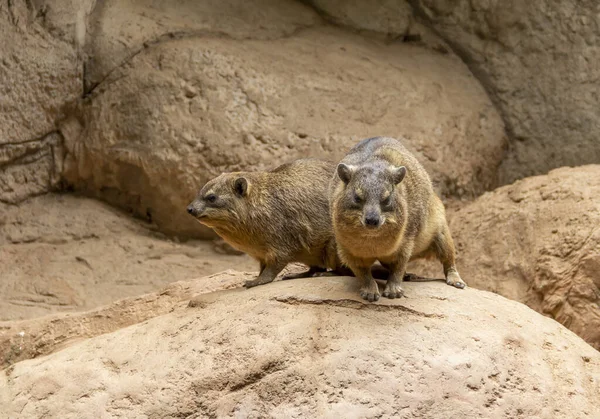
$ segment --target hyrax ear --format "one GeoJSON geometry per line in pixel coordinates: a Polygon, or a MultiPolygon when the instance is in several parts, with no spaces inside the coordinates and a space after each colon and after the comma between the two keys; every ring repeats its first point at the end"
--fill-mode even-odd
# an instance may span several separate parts
{"type": "Polygon", "coordinates": [[[235,180],[234,185],[234,190],[237,196],[243,197],[247,195],[248,191],[248,181],[244,177],[240,177],[235,180]]]}
{"type": "Polygon", "coordinates": [[[347,164],[339,163],[337,167],[337,171],[338,175],[342,181],[346,184],[348,184],[351,179],[355,169],[353,166],[345,165],[347,164]]]}
{"type": "Polygon", "coordinates": [[[397,185],[398,184],[403,180],[406,174],[407,170],[405,166],[396,167],[394,166],[389,169],[392,183],[397,185]]]}

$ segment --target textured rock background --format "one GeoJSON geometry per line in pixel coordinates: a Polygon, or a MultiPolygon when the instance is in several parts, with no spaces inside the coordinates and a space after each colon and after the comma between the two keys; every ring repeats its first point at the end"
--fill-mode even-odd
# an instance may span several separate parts
{"type": "Polygon", "coordinates": [[[17,203],[29,197],[45,193],[57,186],[61,178],[63,154],[61,134],[57,130],[57,121],[62,117],[64,108],[79,98],[82,92],[82,67],[73,45],[55,37],[44,29],[42,17],[34,10],[28,8],[25,1],[0,2],[0,202],[17,203]]]}
{"type": "Polygon", "coordinates": [[[598,105],[600,90],[600,3],[593,0],[522,2],[517,0],[472,2],[468,0],[419,0],[422,9],[443,38],[452,42],[489,92],[502,113],[511,137],[510,150],[499,173],[501,183],[509,183],[522,177],[545,173],[552,168],[600,162],[600,113],[598,105]]]}
{"type": "Polygon", "coordinates": [[[204,294],[192,299],[192,305],[129,327],[80,342],[45,357],[21,362],[0,373],[0,400],[8,416],[80,418],[111,416],[136,417],[321,417],[377,416],[446,418],[451,417],[596,417],[600,412],[600,354],[553,320],[541,316],[525,306],[491,293],[470,289],[456,290],[441,283],[407,284],[408,299],[364,303],[358,296],[358,285],[353,278],[324,278],[274,282],[268,286],[204,294]]]}
{"type": "Polygon", "coordinates": [[[67,184],[155,220],[163,231],[186,236],[208,237],[209,232],[189,222],[178,209],[207,178],[223,170],[272,166],[305,153],[337,159],[357,138],[376,134],[404,136],[412,149],[427,163],[441,194],[470,197],[500,184],[557,167],[599,162],[597,96],[598,84],[598,4],[592,1],[531,4],[493,2],[388,0],[340,2],[336,0],[227,2],[180,1],[177,8],[150,0],[29,2],[19,0],[0,4],[2,50],[0,98],[0,202],[14,203],[67,184]],[[343,26],[363,30],[363,37],[325,25],[327,20],[343,26]],[[508,154],[503,159],[504,127],[504,120],[510,141],[508,154]],[[477,77],[476,81],[452,51],[456,52],[477,77]],[[386,34],[386,40],[365,33],[386,34]],[[499,109],[494,109],[480,85],[499,109]],[[413,46],[400,42],[420,40],[413,46]]]}
{"type": "Polygon", "coordinates": [[[120,299],[153,291],[171,282],[194,277],[200,277],[234,267],[241,270],[255,271],[259,265],[249,257],[215,253],[214,244],[208,241],[180,243],[169,240],[146,223],[141,222],[94,200],[66,195],[45,195],[14,206],[0,205],[0,321],[32,318],[52,313],[88,310],[120,299]]]}

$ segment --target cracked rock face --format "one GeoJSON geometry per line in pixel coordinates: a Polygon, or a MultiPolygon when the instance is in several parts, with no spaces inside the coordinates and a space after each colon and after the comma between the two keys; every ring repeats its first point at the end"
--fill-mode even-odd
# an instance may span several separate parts
{"type": "Polygon", "coordinates": [[[219,23],[223,6],[211,3],[183,2],[183,11],[151,9],[143,14],[144,1],[107,2],[92,14],[88,52],[91,57],[87,67],[89,95],[83,110],[86,126],[64,134],[69,154],[65,167],[65,176],[72,185],[151,218],[166,232],[186,236],[206,236],[210,232],[186,215],[185,208],[206,181],[224,171],[268,169],[297,158],[309,156],[338,160],[358,140],[376,135],[401,136],[430,171],[441,194],[470,197],[492,187],[505,143],[503,124],[485,93],[456,56],[400,43],[389,45],[325,25],[312,9],[299,3],[263,1],[261,11],[237,17],[239,25],[219,23]]]}
{"type": "Polygon", "coordinates": [[[441,283],[406,283],[407,298],[366,304],[359,297],[355,278],[329,278],[280,281],[248,290],[242,289],[199,295],[186,307],[178,306],[172,312],[108,334],[78,342],[48,356],[18,363],[0,374],[0,405],[7,416],[79,418],[110,416],[137,417],[430,417],[594,417],[600,414],[600,354],[567,329],[523,305],[497,295],[472,289],[458,290],[441,283]]]}
{"type": "MultiPolygon", "coordinates": [[[[450,227],[458,249],[458,268],[466,282],[471,286],[492,291],[526,304],[537,311],[555,319],[576,333],[600,351],[600,200],[600,165],[590,165],[576,168],[563,168],[552,171],[547,175],[527,178],[484,195],[450,216],[450,227]]],[[[418,273],[427,272],[416,267],[418,273]]]]}
{"type": "Polygon", "coordinates": [[[63,149],[62,137],[58,132],[53,132],[39,139],[29,141],[0,144],[0,203],[16,204],[30,197],[45,193],[55,188],[60,182],[63,163],[63,149]]]}
{"type": "Polygon", "coordinates": [[[505,184],[530,175],[543,174],[555,167],[600,163],[598,98],[600,94],[600,29],[598,22],[600,3],[594,0],[561,1],[543,0],[532,2],[515,0],[475,2],[468,0],[420,0],[423,10],[443,37],[459,47],[490,93],[497,98],[497,103],[512,134],[510,152],[503,164],[500,173],[500,181],[505,184]]]}
{"type": "Polygon", "coordinates": [[[30,2],[16,0],[0,4],[0,108],[0,202],[15,203],[50,190],[58,184],[62,170],[63,153],[61,136],[56,130],[56,121],[62,116],[64,107],[80,97],[82,82],[81,66],[73,46],[50,33],[44,25],[43,18],[30,2]]]}
{"type": "Polygon", "coordinates": [[[328,20],[338,25],[364,30],[382,33],[391,37],[399,37],[410,33],[412,27],[416,24],[411,7],[408,1],[388,0],[355,0],[351,1],[341,0],[307,0],[316,10],[328,20]]]}

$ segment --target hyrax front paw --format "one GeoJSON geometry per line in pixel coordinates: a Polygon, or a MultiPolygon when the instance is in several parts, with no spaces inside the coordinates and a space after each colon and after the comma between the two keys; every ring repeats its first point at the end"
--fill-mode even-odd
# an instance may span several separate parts
{"type": "Polygon", "coordinates": [[[384,297],[392,299],[396,298],[400,298],[404,295],[404,291],[400,283],[392,281],[388,281],[384,290],[383,295],[384,297]]]}
{"type": "Polygon", "coordinates": [[[463,289],[466,287],[466,283],[462,280],[459,274],[455,271],[452,271],[448,273],[446,281],[447,284],[453,286],[457,288],[463,289]]]}
{"type": "Polygon", "coordinates": [[[362,298],[369,301],[370,302],[378,301],[380,297],[380,294],[379,289],[376,282],[373,280],[370,284],[363,286],[360,290],[360,294],[362,298]]]}
{"type": "Polygon", "coordinates": [[[246,288],[250,288],[259,285],[256,279],[254,280],[249,280],[244,283],[244,287],[246,288]]]}

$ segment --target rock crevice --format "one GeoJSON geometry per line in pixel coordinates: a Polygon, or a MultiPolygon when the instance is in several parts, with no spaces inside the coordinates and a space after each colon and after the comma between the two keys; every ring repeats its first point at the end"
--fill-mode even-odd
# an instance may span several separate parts
{"type": "Polygon", "coordinates": [[[54,131],[37,139],[15,142],[0,143],[0,202],[7,204],[17,204],[29,198],[53,191],[60,187],[64,156],[63,138],[59,131],[54,131]]]}

